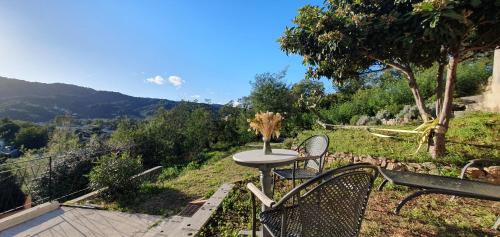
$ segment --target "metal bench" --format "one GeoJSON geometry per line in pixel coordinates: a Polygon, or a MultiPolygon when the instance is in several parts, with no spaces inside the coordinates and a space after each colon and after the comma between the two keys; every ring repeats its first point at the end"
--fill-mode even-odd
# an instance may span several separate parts
{"type": "MultiPolygon", "coordinates": [[[[483,182],[434,175],[400,171],[396,171],[379,168],[380,174],[384,177],[384,181],[380,185],[378,189],[379,191],[383,189],[384,185],[388,182],[398,185],[406,186],[420,189],[405,197],[397,206],[394,212],[398,214],[404,205],[411,200],[426,194],[441,194],[472,198],[495,201],[500,201],[500,186],[483,182]]],[[[499,222],[498,220],[493,228],[498,229],[499,222]]]]}

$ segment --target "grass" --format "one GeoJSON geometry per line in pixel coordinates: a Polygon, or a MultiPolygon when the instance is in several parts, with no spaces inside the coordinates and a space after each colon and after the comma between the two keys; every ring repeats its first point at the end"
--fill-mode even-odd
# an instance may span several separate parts
{"type": "MultiPolygon", "coordinates": [[[[500,204],[495,202],[478,200],[466,198],[458,198],[451,200],[451,196],[439,195],[431,195],[423,196],[408,203],[402,210],[400,215],[395,215],[393,211],[399,201],[415,190],[406,187],[387,185],[383,191],[372,191],[361,229],[361,236],[499,236],[500,232],[490,229],[500,212],[500,204]]],[[[251,209],[250,194],[243,184],[247,182],[239,182],[233,190],[223,202],[216,213],[202,230],[199,236],[236,236],[241,229],[250,229],[251,225],[250,213],[251,209]]],[[[291,187],[287,187],[280,191],[289,190],[291,187]]],[[[377,184],[381,181],[377,180],[377,184]]]]}
{"type": "MultiPolygon", "coordinates": [[[[239,230],[250,228],[250,197],[243,185],[250,180],[257,182],[258,173],[256,169],[239,166],[232,161],[231,154],[244,149],[256,149],[256,144],[224,152],[208,152],[208,161],[202,164],[190,165],[183,169],[174,170],[166,168],[163,176],[158,182],[144,184],[134,197],[124,202],[102,203],[109,208],[124,211],[170,216],[177,213],[190,201],[209,197],[224,182],[237,182],[236,187],[222,203],[216,214],[203,229],[201,236],[235,236],[239,230]]],[[[449,196],[437,195],[423,196],[411,202],[404,207],[400,215],[394,215],[392,211],[400,200],[414,190],[400,186],[387,185],[383,192],[373,191],[369,203],[362,227],[361,236],[500,236],[500,232],[495,232],[490,228],[500,213],[500,204],[492,202],[463,198],[451,200],[449,196]]],[[[467,115],[467,117],[454,119],[447,138],[456,142],[448,144],[449,154],[441,162],[463,163],[467,159],[484,157],[500,159],[499,150],[491,147],[499,146],[500,115],[483,113],[467,115]]],[[[327,132],[331,140],[331,151],[349,152],[361,155],[383,156],[394,159],[409,161],[427,161],[431,159],[422,150],[417,156],[411,156],[416,147],[416,137],[404,136],[397,140],[374,137],[365,131],[338,130],[327,132]]],[[[300,135],[300,139],[313,133],[321,133],[326,131],[308,131],[300,135]]],[[[325,167],[334,168],[344,164],[340,162],[332,162],[325,167]]],[[[411,126],[402,126],[406,128],[414,128],[411,126]]]]}
{"type": "MultiPolygon", "coordinates": [[[[168,179],[160,179],[154,183],[147,183],[143,184],[135,196],[124,200],[109,203],[103,200],[93,200],[94,203],[105,206],[106,208],[128,212],[146,213],[146,214],[170,216],[179,212],[191,201],[210,197],[223,183],[231,183],[250,178],[256,176],[258,173],[256,169],[236,165],[233,161],[230,155],[240,150],[249,149],[249,147],[243,147],[223,152],[212,152],[208,153],[209,158],[207,162],[199,166],[188,166],[184,169],[173,175],[165,175],[168,179]]],[[[164,171],[169,170],[167,167],[164,171]]]]}
{"type": "MultiPolygon", "coordinates": [[[[307,131],[299,135],[298,140],[302,140],[311,135],[321,133],[326,133],[330,138],[330,152],[340,152],[351,153],[357,155],[369,155],[389,158],[400,161],[405,161],[420,162],[431,161],[446,164],[455,164],[461,166],[468,160],[481,158],[500,159],[500,114],[496,113],[472,113],[462,117],[456,118],[451,121],[449,130],[447,134],[447,155],[439,160],[435,160],[429,156],[424,146],[417,154],[414,154],[418,146],[417,135],[397,134],[397,138],[382,138],[374,136],[364,130],[344,129],[340,129],[333,131],[321,130],[307,131]]],[[[390,126],[391,128],[408,129],[414,129],[419,125],[406,125],[404,126],[390,126]]]]}

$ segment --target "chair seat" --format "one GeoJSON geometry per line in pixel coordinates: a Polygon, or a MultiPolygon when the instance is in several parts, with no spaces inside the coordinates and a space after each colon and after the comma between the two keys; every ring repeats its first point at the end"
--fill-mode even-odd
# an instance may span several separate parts
{"type": "MultiPolygon", "coordinates": [[[[296,169],[295,172],[295,179],[309,179],[319,174],[318,172],[308,169],[296,169]]],[[[293,177],[293,169],[276,169],[272,172],[280,178],[283,179],[292,179],[293,177]]]]}
{"type": "MultiPolygon", "coordinates": [[[[283,209],[265,211],[260,214],[261,223],[275,236],[281,236],[281,223],[282,219],[283,209]]],[[[293,218],[288,219],[287,232],[287,236],[291,236],[295,237],[299,236],[301,225],[299,218],[298,205],[293,206],[285,208],[286,212],[291,213],[288,216],[293,218]]]]}

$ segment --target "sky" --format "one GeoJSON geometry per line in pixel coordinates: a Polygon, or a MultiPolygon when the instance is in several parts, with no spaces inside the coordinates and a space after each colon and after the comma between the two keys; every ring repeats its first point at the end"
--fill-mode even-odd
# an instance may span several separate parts
{"type": "Polygon", "coordinates": [[[251,87],[249,83],[257,73],[276,72],[288,67],[287,83],[294,83],[304,78],[305,68],[299,55],[288,56],[280,50],[277,40],[287,26],[291,26],[298,9],[305,4],[317,4],[322,1],[290,0],[258,0],[246,1],[242,0],[198,1],[193,0],[105,1],[89,0],[83,1],[17,0],[13,1],[0,1],[0,76],[32,81],[51,83],[59,82],[73,84],[101,90],[115,91],[134,96],[160,98],[175,100],[201,100],[209,99],[214,103],[225,103],[249,94],[251,87]]]}

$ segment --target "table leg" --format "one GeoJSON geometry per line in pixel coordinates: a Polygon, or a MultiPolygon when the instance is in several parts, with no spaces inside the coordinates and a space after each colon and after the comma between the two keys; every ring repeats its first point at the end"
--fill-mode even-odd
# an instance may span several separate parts
{"type": "MultiPolygon", "coordinates": [[[[270,168],[266,166],[262,166],[260,170],[260,180],[262,188],[263,193],[267,196],[272,198],[272,183],[271,168],[270,168]]],[[[263,232],[263,237],[271,237],[271,235],[264,226],[263,228],[262,226],[263,232]]],[[[268,208],[264,205],[262,205],[262,211],[264,211],[268,208]]]]}

